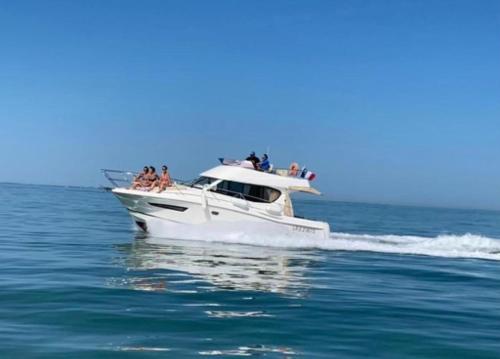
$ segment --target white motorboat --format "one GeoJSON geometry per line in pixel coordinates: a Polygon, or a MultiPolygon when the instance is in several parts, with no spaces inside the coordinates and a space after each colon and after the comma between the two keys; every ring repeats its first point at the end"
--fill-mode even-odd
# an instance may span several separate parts
{"type": "Polygon", "coordinates": [[[272,173],[255,170],[238,165],[220,165],[201,173],[199,178],[189,184],[175,181],[172,186],[159,193],[151,191],[136,190],[119,186],[116,175],[133,175],[129,172],[102,170],[115,187],[111,191],[127,209],[138,226],[144,231],[148,231],[150,222],[161,221],[171,224],[181,224],[203,228],[203,225],[228,224],[249,228],[253,231],[258,231],[260,225],[271,233],[299,234],[303,236],[317,238],[328,238],[330,231],[328,223],[296,217],[290,195],[294,192],[302,192],[316,194],[321,194],[312,187],[307,179],[289,175],[287,170],[277,170],[272,173]]]}

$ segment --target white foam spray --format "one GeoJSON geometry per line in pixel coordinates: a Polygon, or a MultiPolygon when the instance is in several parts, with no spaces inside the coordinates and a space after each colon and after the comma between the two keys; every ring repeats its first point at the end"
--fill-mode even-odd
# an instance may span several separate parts
{"type": "Polygon", "coordinates": [[[500,239],[491,238],[473,234],[451,235],[451,234],[429,237],[394,235],[375,235],[365,234],[331,233],[329,239],[313,239],[293,233],[285,232],[278,226],[263,224],[241,223],[208,223],[201,225],[188,225],[168,223],[161,221],[148,221],[148,230],[152,236],[162,238],[218,242],[285,248],[318,249],[324,250],[363,251],[400,254],[408,254],[447,257],[474,258],[500,261],[500,239]]]}

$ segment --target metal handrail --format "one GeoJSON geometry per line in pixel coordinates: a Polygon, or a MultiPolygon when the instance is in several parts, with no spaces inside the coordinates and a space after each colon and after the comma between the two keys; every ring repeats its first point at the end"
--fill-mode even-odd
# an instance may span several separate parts
{"type": "Polygon", "coordinates": [[[108,169],[101,169],[101,170],[108,181],[116,188],[116,187],[120,187],[119,183],[124,183],[130,185],[137,174],[137,173],[131,171],[127,171],[108,169]],[[119,174],[121,176],[115,176],[119,174]]]}
{"type": "MultiPolygon", "coordinates": [[[[120,183],[124,184],[126,188],[130,186],[134,180],[134,178],[138,176],[139,172],[121,170],[107,169],[101,169],[101,170],[108,181],[115,187],[120,187],[120,183]]],[[[174,187],[178,184],[189,186],[192,181],[187,181],[179,179],[173,178],[172,179],[174,187]]]]}
{"type": "MultiPolygon", "coordinates": [[[[250,170],[258,171],[264,173],[271,174],[283,177],[298,178],[303,178],[301,176],[303,169],[298,169],[296,175],[291,175],[290,172],[290,168],[286,168],[274,167],[270,170],[264,170],[245,167],[240,167],[250,170]]],[[[225,166],[234,166],[238,167],[237,165],[227,164],[222,164],[225,166]]]]}

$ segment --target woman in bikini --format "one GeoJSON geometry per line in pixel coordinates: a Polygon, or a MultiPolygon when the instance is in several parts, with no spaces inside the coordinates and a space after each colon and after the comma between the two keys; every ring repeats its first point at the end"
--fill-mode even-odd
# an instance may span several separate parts
{"type": "Polygon", "coordinates": [[[146,181],[145,181],[143,186],[147,191],[151,191],[156,185],[156,184],[159,180],[159,176],[156,174],[156,170],[155,167],[151,166],[149,168],[149,173],[146,177],[146,181]]]}
{"type": "Polygon", "coordinates": [[[162,167],[162,173],[159,179],[155,184],[153,188],[158,188],[157,193],[161,192],[172,185],[172,182],[170,176],[168,172],[168,168],[165,164],[162,167]]]}

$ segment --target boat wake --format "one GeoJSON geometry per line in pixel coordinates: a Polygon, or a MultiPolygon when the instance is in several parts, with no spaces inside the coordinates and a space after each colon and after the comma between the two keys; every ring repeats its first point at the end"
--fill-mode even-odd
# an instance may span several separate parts
{"type": "Polygon", "coordinates": [[[352,251],[364,251],[388,253],[403,254],[408,254],[455,258],[472,258],[494,260],[500,260],[500,239],[491,238],[473,234],[454,235],[448,234],[435,237],[404,236],[398,235],[359,235],[343,233],[330,233],[330,240],[324,249],[352,251]]]}
{"type": "Polygon", "coordinates": [[[177,224],[169,224],[160,221],[148,223],[150,235],[158,239],[162,238],[192,240],[208,242],[221,242],[226,243],[295,249],[312,249],[346,251],[361,251],[385,253],[421,255],[456,258],[472,258],[494,260],[500,261],[500,239],[492,238],[468,233],[460,235],[447,234],[434,237],[406,236],[402,235],[372,235],[368,234],[330,233],[329,239],[313,239],[293,233],[284,233],[276,227],[259,224],[257,229],[254,225],[240,223],[207,224],[197,226],[177,224]]]}

